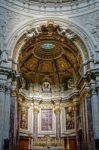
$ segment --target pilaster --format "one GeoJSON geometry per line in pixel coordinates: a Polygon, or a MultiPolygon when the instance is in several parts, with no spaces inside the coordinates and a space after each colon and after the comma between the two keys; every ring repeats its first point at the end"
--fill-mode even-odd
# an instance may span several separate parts
{"type": "Polygon", "coordinates": [[[0,67],[0,136],[1,134],[0,139],[0,149],[2,150],[4,148],[9,148],[9,126],[10,110],[10,90],[11,82],[9,78],[8,80],[8,75],[10,72],[10,70],[8,69],[1,68],[1,65],[0,67]]]}
{"type": "Polygon", "coordinates": [[[80,99],[77,97],[76,96],[73,100],[74,109],[75,113],[75,124],[76,136],[77,150],[82,150],[82,142],[81,139],[82,141],[82,137],[81,130],[79,129],[80,123],[80,106],[79,108],[80,103],[80,99]]]}
{"type": "Polygon", "coordinates": [[[85,92],[83,96],[84,96],[83,101],[83,130],[84,136],[83,134],[84,138],[84,142],[85,150],[95,150],[95,146],[94,135],[93,123],[92,108],[93,107],[91,103],[91,96],[89,91],[85,90],[85,92]]]}
{"type": "Polygon", "coordinates": [[[16,127],[17,121],[16,123],[17,119],[17,109],[16,111],[17,106],[17,102],[15,101],[17,101],[16,88],[16,84],[17,84],[15,80],[12,84],[11,93],[11,97],[10,112],[10,123],[9,138],[9,149],[11,150],[15,150],[16,148],[16,133],[17,125],[16,127]]]}
{"type": "Polygon", "coordinates": [[[33,138],[36,139],[37,139],[38,135],[38,117],[39,109],[37,105],[35,104],[34,103],[33,110],[33,138]]]}
{"type": "Polygon", "coordinates": [[[61,136],[61,130],[60,117],[61,110],[59,105],[60,104],[56,105],[54,110],[56,117],[56,137],[58,140],[61,136]]]}

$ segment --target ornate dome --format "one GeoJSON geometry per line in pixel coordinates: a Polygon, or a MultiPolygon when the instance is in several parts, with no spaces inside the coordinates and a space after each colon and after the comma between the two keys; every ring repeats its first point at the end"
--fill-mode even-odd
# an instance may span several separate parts
{"type": "Polygon", "coordinates": [[[65,32],[61,34],[61,28],[57,25],[56,25],[52,22],[50,22],[46,25],[42,25],[40,29],[39,28],[39,33],[36,33],[34,37],[33,34],[35,33],[34,28],[24,35],[25,39],[25,43],[21,50],[19,57],[19,61],[20,67],[19,65],[20,71],[20,72],[26,81],[34,83],[42,84],[41,83],[44,78],[49,78],[51,84],[63,84],[67,77],[68,78],[72,77],[76,79],[79,75],[77,70],[79,70],[80,66],[79,62],[81,61],[81,58],[78,51],[76,47],[72,42],[73,38],[76,38],[74,34],[68,29],[65,34],[65,32]]]}

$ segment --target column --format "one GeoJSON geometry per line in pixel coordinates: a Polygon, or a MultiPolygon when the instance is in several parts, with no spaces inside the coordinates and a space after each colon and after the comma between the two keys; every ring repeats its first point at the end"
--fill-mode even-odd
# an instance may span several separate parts
{"type": "Polygon", "coordinates": [[[85,131],[86,137],[86,145],[87,143],[86,148],[88,150],[95,150],[94,136],[93,127],[93,121],[92,110],[91,99],[90,94],[91,93],[87,92],[85,94],[84,106],[84,110],[85,116],[84,115],[85,119],[85,129],[86,133],[85,131]]]}
{"type": "Polygon", "coordinates": [[[77,150],[82,150],[82,141],[81,136],[82,136],[80,132],[82,131],[79,130],[80,120],[80,109],[79,104],[80,106],[79,102],[80,104],[80,99],[78,98],[74,98],[73,102],[74,106],[75,118],[75,124],[76,136],[77,150]]]}
{"type": "Polygon", "coordinates": [[[82,100],[81,98],[82,104],[81,102],[82,110],[82,115],[81,113],[82,117],[82,136],[83,142],[82,140],[83,144],[82,149],[87,150],[87,140],[86,127],[86,119],[85,114],[86,116],[85,105],[85,99],[84,94],[82,100]]]}
{"type": "Polygon", "coordinates": [[[38,136],[38,115],[39,111],[38,108],[34,108],[33,113],[34,111],[33,120],[33,136],[35,140],[38,136]]]}
{"type": "Polygon", "coordinates": [[[0,136],[1,134],[0,139],[0,149],[2,149],[3,143],[3,118],[4,118],[3,114],[4,110],[4,107],[5,103],[4,105],[5,101],[5,92],[3,88],[2,89],[2,85],[0,85],[0,136]]]}
{"type": "Polygon", "coordinates": [[[56,116],[56,137],[58,140],[61,136],[61,131],[60,118],[60,113],[61,111],[59,107],[56,107],[54,111],[56,116]]]}
{"type": "Polygon", "coordinates": [[[20,113],[21,109],[22,105],[21,107],[22,103],[22,100],[19,100],[22,98],[19,98],[17,102],[16,112],[17,110],[16,115],[17,115],[16,122],[17,120],[16,127],[16,149],[14,150],[19,150],[19,140],[20,136],[19,138],[20,125],[20,113]]]}
{"type": "Polygon", "coordinates": [[[99,139],[99,101],[98,96],[95,89],[92,89],[91,96],[92,110],[93,121],[94,131],[94,137],[95,139],[99,139]]]}
{"type": "Polygon", "coordinates": [[[4,75],[1,76],[0,74],[0,150],[5,149],[3,148],[8,148],[9,146],[9,125],[10,109],[10,87],[7,83],[6,78],[8,78],[4,75]]]}
{"type": "Polygon", "coordinates": [[[9,138],[9,150],[15,150],[16,148],[16,120],[17,122],[16,117],[17,117],[16,114],[17,113],[16,110],[16,99],[17,101],[16,93],[15,89],[16,91],[16,85],[13,85],[17,83],[13,83],[11,95],[11,99],[10,110],[10,123],[9,138]]]}

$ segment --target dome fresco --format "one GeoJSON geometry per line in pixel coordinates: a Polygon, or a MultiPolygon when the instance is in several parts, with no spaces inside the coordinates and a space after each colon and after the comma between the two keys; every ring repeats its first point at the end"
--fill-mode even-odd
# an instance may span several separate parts
{"type": "Polygon", "coordinates": [[[61,82],[65,82],[63,80],[64,76],[66,78],[73,76],[71,75],[74,75],[76,79],[76,77],[80,75],[76,73],[80,66],[79,67],[78,59],[80,62],[81,58],[79,57],[80,58],[76,57],[80,54],[77,53],[79,53],[76,46],[74,45],[72,41],[71,41],[66,37],[58,33],[58,30],[60,30],[60,27],[51,22],[50,21],[47,25],[43,25],[41,26],[41,30],[42,32],[37,36],[29,38],[26,42],[22,48],[21,52],[19,56],[20,72],[26,81],[34,83],[38,81],[39,84],[45,76],[49,77],[50,78],[52,83],[60,83],[59,78],[60,77],[61,82]],[[58,79],[57,81],[55,81],[57,77],[58,79]],[[37,80],[35,79],[38,78],[37,80]]]}

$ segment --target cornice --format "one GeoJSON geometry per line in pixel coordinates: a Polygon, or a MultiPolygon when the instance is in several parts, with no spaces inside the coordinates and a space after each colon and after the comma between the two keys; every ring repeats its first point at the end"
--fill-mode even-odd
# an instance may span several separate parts
{"type": "Polygon", "coordinates": [[[70,94],[66,94],[66,96],[62,97],[61,96],[51,97],[48,99],[49,98],[38,97],[33,95],[33,97],[28,97],[30,96],[26,95],[26,91],[24,94],[22,91],[19,91],[19,93],[26,101],[33,102],[31,101],[39,102],[43,101],[44,102],[51,102],[49,101],[56,102],[60,101],[58,102],[62,101],[61,102],[67,101],[76,97],[79,97],[79,91],[77,90],[73,90],[70,94]]]}
{"type": "Polygon", "coordinates": [[[33,3],[33,5],[29,5],[24,3],[24,4],[20,2],[17,1],[1,0],[0,5],[1,6],[12,11],[25,15],[30,16],[34,16],[34,14],[41,15],[49,15],[54,14],[54,16],[57,15],[61,16],[65,15],[73,17],[73,16],[77,16],[93,12],[97,10],[99,10],[99,0],[96,0],[92,1],[94,0],[79,2],[69,2],[67,5],[67,3],[62,5],[58,5],[46,4],[45,5],[38,3],[33,3]]]}

